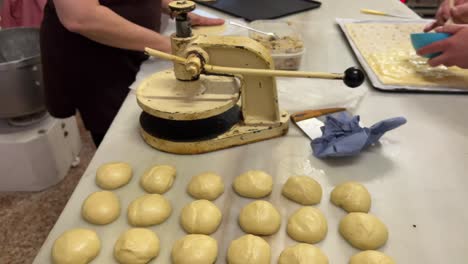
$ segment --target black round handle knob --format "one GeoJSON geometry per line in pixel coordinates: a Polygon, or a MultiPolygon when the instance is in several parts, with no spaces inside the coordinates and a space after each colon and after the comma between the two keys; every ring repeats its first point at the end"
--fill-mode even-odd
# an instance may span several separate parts
{"type": "Polygon", "coordinates": [[[365,78],[363,71],[355,67],[350,67],[344,72],[344,76],[343,80],[345,84],[349,87],[354,88],[359,86],[364,82],[365,78]]]}

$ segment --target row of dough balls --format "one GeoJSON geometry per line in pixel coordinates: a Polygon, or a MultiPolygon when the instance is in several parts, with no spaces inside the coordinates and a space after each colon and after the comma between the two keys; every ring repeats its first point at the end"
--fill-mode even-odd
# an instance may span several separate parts
{"type": "MultiPolygon", "coordinates": [[[[248,198],[252,198],[256,199],[268,196],[272,192],[273,181],[271,176],[264,172],[259,170],[251,170],[235,178],[233,185],[233,189],[240,195],[248,198]]],[[[312,179],[306,176],[299,176],[289,178],[282,191],[284,196],[294,201],[304,205],[311,205],[319,203],[322,195],[322,191],[320,185],[312,179]]],[[[131,166],[128,163],[120,162],[105,164],[99,167],[96,174],[96,184],[101,188],[105,190],[113,190],[121,187],[125,185],[131,180],[133,173],[131,166]]],[[[140,184],[146,192],[151,193],[163,194],[169,190],[172,186],[176,176],[176,168],[168,165],[159,165],[153,167],[146,171],[140,179],[140,184]]],[[[221,177],[213,173],[204,173],[193,177],[188,186],[187,191],[191,196],[197,199],[216,200],[224,191],[224,184],[221,177]]]]}
{"type": "MultiPolygon", "coordinates": [[[[377,244],[384,244],[388,236],[381,233],[387,229],[376,217],[365,214],[350,214],[340,222],[340,232],[346,240],[354,246],[361,249],[372,249],[377,244]],[[367,226],[382,232],[377,232],[375,236],[367,237],[365,232],[356,232],[362,235],[358,238],[353,230],[367,226]]],[[[300,242],[317,243],[325,238],[327,231],[327,222],[320,210],[312,207],[302,207],[289,218],[287,231],[290,237],[300,242]]],[[[277,232],[281,223],[281,218],[277,210],[269,203],[265,201],[255,201],[243,208],[239,217],[239,223],[244,232],[259,235],[270,235],[277,232]]],[[[198,200],[186,206],[182,211],[180,223],[186,232],[191,233],[211,234],[216,231],[221,220],[221,213],[215,205],[205,200],[198,200]]],[[[171,215],[171,208],[169,202],[159,195],[146,195],[129,204],[128,217],[130,224],[137,226],[147,226],[162,223],[171,215]]],[[[117,197],[110,192],[99,192],[88,197],[83,206],[83,217],[90,222],[100,224],[111,222],[119,216],[120,210],[117,197]]],[[[306,176],[295,176],[288,179],[283,188],[282,194],[291,200],[304,205],[312,205],[320,202],[323,191],[317,182],[306,176]]],[[[332,202],[349,212],[356,211],[368,211],[370,207],[370,196],[364,186],[356,183],[347,183],[339,186],[332,192],[331,198],[332,202]]],[[[249,171],[236,178],[233,184],[234,191],[242,196],[252,198],[261,198],[271,194],[273,182],[271,176],[262,171],[249,171]]],[[[187,188],[188,193],[195,198],[215,199],[224,192],[224,185],[218,174],[206,173],[193,177],[187,188]]],[[[131,167],[125,163],[115,163],[102,165],[98,170],[96,181],[100,187],[110,189],[120,187],[128,183],[131,177],[131,167]]],[[[165,192],[171,187],[175,177],[175,168],[167,165],[153,167],[144,174],[140,181],[143,188],[149,192],[165,192]]]]}
{"type": "MultiPolygon", "coordinates": [[[[62,234],[54,243],[52,255],[55,264],[68,263],[89,263],[99,254],[101,246],[100,240],[94,231],[87,229],[73,229],[62,234]]],[[[160,251],[160,241],[155,232],[145,228],[132,228],[121,234],[114,246],[114,258],[121,264],[145,264],[158,256],[160,251]]],[[[214,264],[218,256],[218,244],[216,240],[207,235],[195,234],[190,234],[176,241],[173,246],[171,253],[172,264],[191,264],[195,263],[206,264],[214,264]]],[[[271,264],[271,249],[269,245],[263,238],[249,234],[232,241],[228,249],[227,264],[271,264]]],[[[278,264],[329,264],[328,257],[318,248],[310,244],[300,243],[283,250],[278,260],[278,264]]],[[[361,264],[365,263],[374,264],[394,264],[394,262],[382,253],[377,251],[370,250],[359,253],[351,257],[349,264],[361,264]]]]}

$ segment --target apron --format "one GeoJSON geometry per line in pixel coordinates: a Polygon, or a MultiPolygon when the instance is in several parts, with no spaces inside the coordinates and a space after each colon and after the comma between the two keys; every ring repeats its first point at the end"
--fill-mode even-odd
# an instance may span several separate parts
{"type": "MultiPolygon", "coordinates": [[[[51,115],[58,118],[66,118],[74,115],[78,109],[84,122],[85,127],[93,133],[105,133],[112,122],[129,91],[129,87],[133,82],[142,62],[147,58],[144,53],[110,47],[93,41],[75,33],[68,31],[60,22],[53,4],[53,0],[48,0],[44,13],[44,17],[41,27],[41,54],[46,106],[51,115]]],[[[109,8],[121,16],[141,26],[158,31],[160,26],[161,0],[100,0],[100,4],[109,8]]]]}

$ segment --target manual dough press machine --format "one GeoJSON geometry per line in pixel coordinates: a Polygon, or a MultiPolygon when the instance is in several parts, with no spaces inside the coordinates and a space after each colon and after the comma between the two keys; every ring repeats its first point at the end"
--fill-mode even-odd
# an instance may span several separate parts
{"type": "Polygon", "coordinates": [[[308,78],[341,79],[348,87],[357,87],[364,82],[364,74],[360,69],[350,68],[343,74],[273,70],[274,65],[268,50],[258,42],[247,37],[233,36],[215,36],[193,35],[187,13],[195,9],[195,2],[182,0],[170,2],[169,6],[176,21],[176,33],[171,36],[172,54],[145,48],[146,53],[152,56],[173,61],[175,65],[173,69],[155,73],[143,81],[137,89],[137,102],[143,110],[140,116],[141,133],[144,140],[153,147],[162,151],[180,154],[194,154],[207,152],[281,136],[287,133],[289,114],[279,109],[275,76],[308,78]]]}

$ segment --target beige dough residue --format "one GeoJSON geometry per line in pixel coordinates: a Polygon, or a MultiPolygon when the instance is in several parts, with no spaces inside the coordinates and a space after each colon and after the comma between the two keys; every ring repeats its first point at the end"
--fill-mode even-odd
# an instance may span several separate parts
{"type": "Polygon", "coordinates": [[[347,241],[356,248],[363,250],[372,250],[377,249],[381,247],[385,244],[388,239],[388,231],[386,226],[376,217],[370,214],[363,213],[357,212],[347,214],[340,222],[339,227],[339,232],[343,237],[347,241]]]}
{"type": "Polygon", "coordinates": [[[101,165],[97,171],[96,176],[96,184],[101,188],[107,190],[111,190],[116,189],[125,185],[131,180],[133,174],[131,166],[127,163],[121,162],[117,162],[113,163],[109,163],[101,165]]]}
{"type": "Polygon", "coordinates": [[[226,24],[222,24],[224,25],[210,26],[194,26],[192,29],[193,34],[202,35],[209,35],[222,36],[226,29],[226,24]]]}
{"type": "Polygon", "coordinates": [[[182,210],[180,217],[180,221],[181,225],[186,232],[192,234],[204,234],[209,235],[215,232],[219,226],[221,222],[222,216],[221,212],[216,205],[211,202],[207,200],[196,200],[185,206],[182,210]]]}
{"type": "Polygon", "coordinates": [[[195,199],[204,199],[212,201],[218,198],[224,191],[224,184],[222,178],[218,175],[212,172],[208,172],[193,176],[187,188],[187,192],[195,199]]]}
{"type": "MultiPolygon", "coordinates": [[[[328,264],[329,262],[328,258],[321,249],[309,244],[301,243],[284,249],[279,258],[278,264],[328,264]]],[[[359,264],[364,264],[363,262],[359,264]]]]}
{"type": "Polygon", "coordinates": [[[270,203],[262,200],[258,200],[250,203],[243,208],[241,210],[239,217],[239,224],[243,231],[250,234],[259,235],[271,235],[275,233],[279,230],[281,223],[281,217],[277,209],[270,203]]]}
{"type": "Polygon", "coordinates": [[[327,220],[322,212],[318,208],[312,207],[302,207],[292,214],[288,221],[287,230],[288,235],[293,239],[299,242],[303,242],[312,244],[317,243],[321,241],[326,237],[328,230],[327,220]]]}
{"type": "Polygon", "coordinates": [[[160,242],[158,236],[152,231],[148,229],[144,228],[132,228],[123,233],[118,239],[114,247],[114,256],[117,261],[122,264],[145,264],[155,258],[159,255],[160,247],[160,242]]]}
{"type": "Polygon", "coordinates": [[[117,195],[110,191],[99,191],[89,195],[82,205],[81,212],[82,216],[87,222],[98,225],[105,225],[110,223],[116,220],[120,215],[120,203],[117,195]]]}
{"type": "Polygon", "coordinates": [[[313,179],[307,176],[292,176],[294,177],[289,177],[287,181],[284,185],[282,191],[282,195],[291,200],[300,204],[305,205],[314,205],[320,203],[322,195],[322,189],[319,183],[313,179]]]}
{"type": "Polygon", "coordinates": [[[128,208],[127,215],[129,224],[133,226],[144,227],[153,225],[157,225],[163,223],[170,216],[172,212],[172,208],[170,203],[164,196],[157,194],[147,194],[138,198],[131,202],[128,208]]]}
{"type": "Polygon", "coordinates": [[[396,262],[390,257],[381,252],[372,250],[366,250],[368,251],[363,251],[352,256],[349,262],[349,264],[396,264],[396,262]]]}
{"type": "Polygon", "coordinates": [[[366,213],[369,212],[371,205],[371,198],[370,194],[364,185],[357,182],[346,182],[339,185],[334,188],[331,194],[331,202],[337,206],[342,208],[348,212],[362,212],[366,213]]]}
{"type": "Polygon", "coordinates": [[[227,260],[228,264],[270,264],[271,258],[271,250],[269,245],[263,238],[249,234],[247,234],[237,239],[232,241],[229,247],[228,251],[227,260]]]}
{"type": "Polygon", "coordinates": [[[176,176],[176,168],[172,166],[166,165],[157,165],[159,166],[154,166],[145,172],[143,176],[140,179],[140,185],[146,192],[151,193],[163,194],[169,190],[172,186],[176,176]]]}
{"type": "Polygon", "coordinates": [[[389,85],[416,86],[428,87],[435,86],[461,88],[467,88],[468,78],[468,70],[452,67],[439,66],[434,68],[429,66],[426,59],[417,55],[411,43],[410,36],[411,33],[421,33],[425,23],[350,23],[345,26],[352,40],[372,70],[383,84],[389,85]]]}
{"type": "Polygon", "coordinates": [[[54,264],[85,264],[89,263],[100,253],[101,243],[98,236],[93,230],[87,229],[73,229],[65,232],[55,241],[52,250],[52,258],[54,264]]]}
{"type": "Polygon", "coordinates": [[[171,256],[173,264],[212,264],[216,261],[218,253],[218,245],[216,240],[211,237],[206,235],[196,234],[192,234],[184,237],[176,241],[172,249],[171,256]]]}
{"type": "Polygon", "coordinates": [[[257,170],[250,170],[236,177],[233,183],[233,187],[237,194],[244,197],[258,199],[266,196],[270,194],[272,190],[273,184],[272,176],[271,176],[263,171],[257,170]]]}

